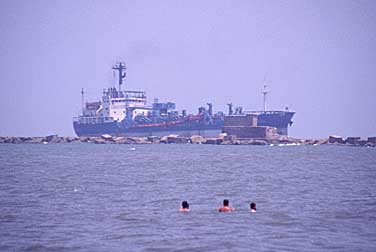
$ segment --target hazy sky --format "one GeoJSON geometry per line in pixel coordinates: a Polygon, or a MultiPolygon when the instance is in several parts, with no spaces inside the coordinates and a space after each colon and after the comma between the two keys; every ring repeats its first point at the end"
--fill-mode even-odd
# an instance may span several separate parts
{"type": "Polygon", "coordinates": [[[71,118],[78,114],[81,108],[81,88],[85,89],[89,100],[99,99],[103,88],[113,85],[112,63],[119,60],[127,62],[126,89],[145,89],[151,102],[155,96],[162,101],[175,101],[179,110],[186,108],[192,113],[207,102],[213,102],[215,110],[227,111],[226,103],[231,102],[248,110],[262,110],[262,98],[261,91],[265,75],[271,92],[268,98],[269,109],[282,109],[287,106],[296,112],[290,132],[292,137],[326,137],[331,134],[346,136],[376,136],[376,1],[321,1],[317,0],[307,1],[235,1],[107,1],[29,1],[1,0],[0,5],[0,135],[45,135],[49,134],[74,135],[71,118]]]}

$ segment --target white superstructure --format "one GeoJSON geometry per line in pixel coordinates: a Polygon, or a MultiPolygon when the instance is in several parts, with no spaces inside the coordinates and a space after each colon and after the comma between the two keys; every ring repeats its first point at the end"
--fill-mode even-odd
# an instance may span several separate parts
{"type": "Polygon", "coordinates": [[[145,91],[119,91],[114,88],[109,88],[108,90],[103,92],[102,101],[101,115],[104,117],[109,117],[116,121],[122,121],[128,115],[132,120],[136,115],[141,114],[146,115],[151,109],[151,107],[147,107],[147,97],[145,91]]]}
{"type": "Polygon", "coordinates": [[[127,116],[131,121],[138,115],[147,115],[153,108],[147,105],[147,97],[145,91],[119,91],[115,88],[107,88],[109,89],[104,91],[102,96],[102,100],[97,102],[86,102],[82,112],[82,116],[75,119],[81,123],[86,124],[109,122],[117,121],[121,123],[127,116]]]}

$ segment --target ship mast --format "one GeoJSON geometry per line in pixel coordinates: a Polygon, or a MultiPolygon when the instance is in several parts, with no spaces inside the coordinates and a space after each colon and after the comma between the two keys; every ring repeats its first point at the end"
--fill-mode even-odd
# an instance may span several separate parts
{"type": "Polygon", "coordinates": [[[82,105],[81,103],[82,107],[82,115],[84,115],[84,107],[85,109],[84,104],[84,90],[82,87],[81,92],[81,101],[82,105]]]}
{"type": "Polygon", "coordinates": [[[263,97],[263,109],[265,113],[267,110],[267,104],[266,97],[269,92],[267,89],[267,85],[265,83],[265,79],[264,82],[264,87],[262,91],[263,97]]]}
{"type": "Polygon", "coordinates": [[[126,76],[126,74],[124,70],[126,70],[126,66],[124,62],[119,62],[111,69],[119,71],[118,72],[118,79],[119,91],[121,91],[121,85],[123,84],[123,80],[126,76]]]}

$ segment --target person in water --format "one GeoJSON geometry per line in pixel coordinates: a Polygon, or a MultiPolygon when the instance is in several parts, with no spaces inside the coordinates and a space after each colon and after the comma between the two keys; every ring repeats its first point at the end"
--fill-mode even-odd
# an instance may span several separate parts
{"type": "Polygon", "coordinates": [[[182,203],[182,207],[178,210],[182,212],[186,212],[190,211],[188,202],[187,201],[183,201],[182,203]]]}
{"type": "Polygon", "coordinates": [[[219,212],[230,212],[235,210],[236,209],[229,206],[229,201],[228,199],[224,199],[223,202],[223,207],[219,208],[219,212]]]}
{"type": "Polygon", "coordinates": [[[250,212],[256,212],[256,203],[252,202],[250,205],[250,212]]]}

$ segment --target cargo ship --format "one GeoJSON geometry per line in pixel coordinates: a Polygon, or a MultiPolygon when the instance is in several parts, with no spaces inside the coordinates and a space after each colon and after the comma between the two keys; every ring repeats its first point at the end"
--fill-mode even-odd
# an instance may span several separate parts
{"type": "MultiPolygon", "coordinates": [[[[112,87],[104,90],[100,101],[90,102],[84,102],[84,89],[81,90],[82,102],[82,111],[79,116],[73,118],[73,125],[75,133],[79,136],[99,136],[105,134],[109,134],[115,136],[162,136],[173,134],[184,136],[200,135],[206,137],[214,137],[221,133],[225,115],[225,113],[220,111],[214,113],[212,103],[207,103],[207,107],[199,107],[197,114],[188,114],[185,109],[180,112],[176,110],[176,104],[172,102],[166,102],[162,103],[155,99],[151,105],[148,105],[146,92],[142,91],[126,90],[122,91],[122,87],[126,74],[126,65],[122,61],[114,65],[112,69],[117,72],[118,88],[112,87]]],[[[266,111],[266,97],[267,91],[264,89],[264,111],[244,111],[240,106],[234,109],[231,103],[228,104],[229,109],[227,114],[248,114],[246,113],[258,114],[258,126],[270,126],[278,128],[278,134],[287,135],[288,131],[287,128],[293,124],[291,120],[295,112],[287,111],[266,111]]]]}

